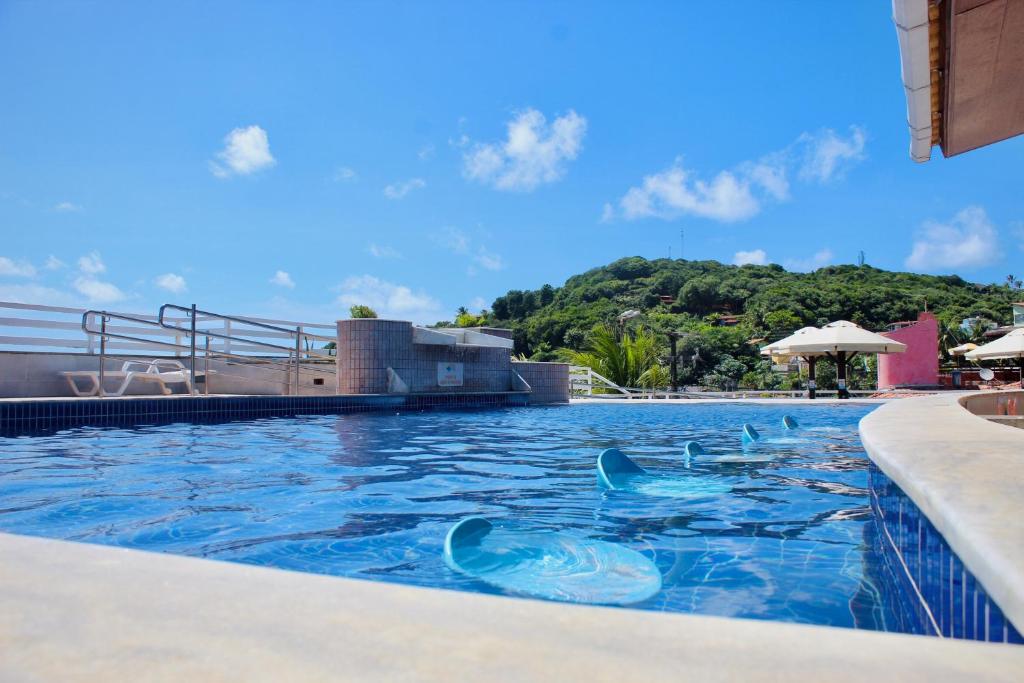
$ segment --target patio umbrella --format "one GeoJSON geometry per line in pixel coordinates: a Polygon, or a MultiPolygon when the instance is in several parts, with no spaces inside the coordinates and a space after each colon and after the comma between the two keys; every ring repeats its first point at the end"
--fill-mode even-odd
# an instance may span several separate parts
{"type": "Polygon", "coordinates": [[[1020,367],[1021,379],[1024,380],[1024,328],[1017,328],[1004,336],[992,342],[982,345],[964,355],[967,359],[973,361],[1012,358],[1020,359],[1021,363],[1020,367]]]}
{"type": "Polygon", "coordinates": [[[835,321],[788,344],[786,351],[793,355],[819,354],[834,358],[836,362],[840,398],[849,398],[849,393],[846,387],[846,363],[858,353],[882,353],[905,352],[906,345],[884,336],[864,329],[850,321],[835,321]]]}
{"type": "MultiPolygon", "coordinates": [[[[956,358],[957,364],[957,368],[962,368],[965,354],[979,347],[978,345],[973,343],[965,343],[946,350],[952,356],[956,358]]],[[[954,385],[959,386],[955,380],[954,381],[954,385]]]]}
{"type": "Polygon", "coordinates": [[[794,355],[786,352],[789,344],[796,340],[802,339],[802,337],[810,332],[818,331],[818,328],[809,326],[800,329],[792,334],[777,341],[769,344],[760,349],[761,355],[783,358],[794,355]]]}
{"type": "Polygon", "coordinates": [[[774,359],[787,360],[794,357],[803,357],[808,363],[808,399],[814,399],[816,394],[815,366],[817,357],[824,353],[814,354],[791,353],[788,348],[792,343],[805,339],[808,334],[821,331],[817,327],[809,326],[800,329],[788,336],[761,348],[760,353],[774,359]]]}
{"type": "Polygon", "coordinates": [[[958,346],[947,349],[947,351],[950,355],[957,356],[962,356],[978,348],[978,345],[973,343],[966,343],[958,346]]]}

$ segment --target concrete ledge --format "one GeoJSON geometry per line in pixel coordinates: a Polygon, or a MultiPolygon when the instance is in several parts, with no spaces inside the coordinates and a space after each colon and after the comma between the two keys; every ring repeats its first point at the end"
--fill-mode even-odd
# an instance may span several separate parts
{"type": "Polygon", "coordinates": [[[860,423],[861,440],[871,458],[917,505],[1018,630],[1024,629],[1024,456],[1024,431],[989,422],[965,409],[960,402],[973,394],[956,393],[893,401],[866,416],[860,423]]]}
{"type": "Polygon", "coordinates": [[[344,579],[93,545],[0,534],[0,680],[101,680],[480,681],[782,681],[1016,681],[1024,667],[1024,647],[767,622],[577,606],[344,579]]]}

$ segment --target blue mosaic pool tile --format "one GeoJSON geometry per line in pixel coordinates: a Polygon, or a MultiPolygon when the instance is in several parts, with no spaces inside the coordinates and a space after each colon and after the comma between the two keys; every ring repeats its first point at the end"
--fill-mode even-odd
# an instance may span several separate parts
{"type": "Polygon", "coordinates": [[[180,396],[164,398],[92,399],[65,399],[18,401],[0,401],[0,435],[13,436],[85,426],[129,427],[144,424],[164,424],[174,422],[209,422],[252,419],[266,417],[392,410],[435,410],[491,408],[528,405],[528,394],[519,392],[502,393],[477,393],[412,395],[264,396],[180,396]]]}
{"type": "Polygon", "coordinates": [[[901,629],[907,632],[940,634],[945,637],[997,642],[1024,643],[1021,633],[1007,620],[996,603],[991,600],[983,588],[931,523],[893,481],[872,464],[869,475],[872,509],[884,533],[876,534],[880,548],[875,549],[883,558],[895,591],[907,597],[920,596],[911,611],[901,610],[904,619],[901,629]]]}

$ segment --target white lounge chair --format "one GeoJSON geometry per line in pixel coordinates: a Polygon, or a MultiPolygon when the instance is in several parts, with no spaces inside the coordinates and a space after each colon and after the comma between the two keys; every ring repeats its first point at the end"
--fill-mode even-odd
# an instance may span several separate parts
{"type": "MultiPolygon", "coordinates": [[[[125,361],[120,371],[104,371],[104,379],[120,379],[121,383],[115,391],[103,391],[105,395],[122,396],[133,381],[157,383],[163,395],[169,395],[173,393],[167,384],[185,384],[186,393],[192,393],[189,372],[179,360],[165,360],[141,361],[125,361]]],[[[59,373],[66,379],[71,390],[76,396],[83,397],[99,395],[101,386],[100,384],[99,371],[67,371],[59,373]],[[86,380],[87,384],[84,389],[79,385],[78,380],[86,380]]]]}

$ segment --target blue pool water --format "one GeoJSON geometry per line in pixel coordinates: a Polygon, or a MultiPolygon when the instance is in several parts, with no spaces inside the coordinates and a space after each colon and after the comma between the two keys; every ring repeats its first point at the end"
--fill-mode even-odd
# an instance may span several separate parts
{"type": "Polygon", "coordinates": [[[803,622],[884,630],[899,630],[891,600],[882,597],[880,558],[871,549],[876,531],[868,499],[868,461],[858,440],[857,423],[871,408],[860,406],[801,406],[795,414],[805,428],[794,434],[781,429],[785,406],[721,405],[579,406],[406,414],[355,414],[118,429],[80,428],[28,437],[0,438],[0,530],[256,564],[294,570],[481,592],[501,591],[448,568],[441,558],[445,532],[470,514],[511,521],[536,531],[561,530],[584,538],[619,543],[652,559],[662,574],[662,590],[635,608],[803,622]],[[607,447],[617,447],[650,472],[706,482],[707,497],[656,497],[633,491],[604,491],[596,485],[595,458],[607,447]],[[748,421],[762,433],[762,442],[751,448],[740,447],[740,425],[748,421]],[[694,438],[709,451],[685,466],[681,445],[694,438]]]}

